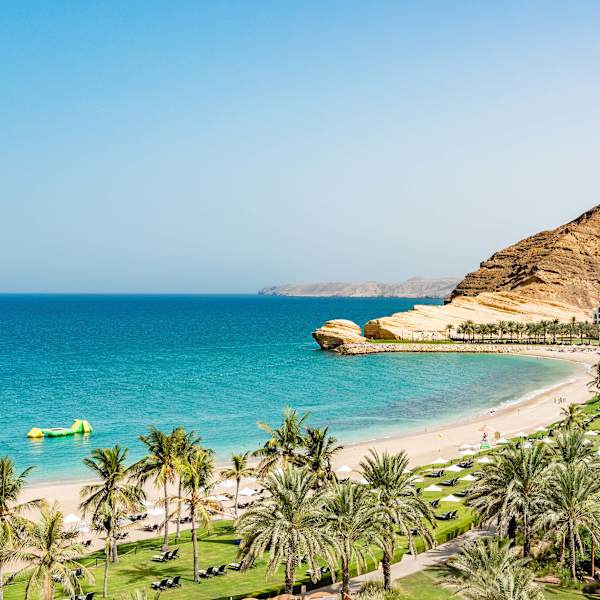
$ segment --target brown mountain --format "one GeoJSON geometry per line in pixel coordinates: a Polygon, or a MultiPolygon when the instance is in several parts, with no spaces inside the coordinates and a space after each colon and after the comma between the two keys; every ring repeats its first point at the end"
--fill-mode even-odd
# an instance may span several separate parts
{"type": "Polygon", "coordinates": [[[511,291],[535,299],[553,299],[571,304],[589,311],[597,306],[600,299],[600,204],[574,220],[553,230],[540,232],[498,252],[481,264],[478,270],[468,275],[456,288],[447,301],[464,296],[473,297],[485,292],[511,291]]]}

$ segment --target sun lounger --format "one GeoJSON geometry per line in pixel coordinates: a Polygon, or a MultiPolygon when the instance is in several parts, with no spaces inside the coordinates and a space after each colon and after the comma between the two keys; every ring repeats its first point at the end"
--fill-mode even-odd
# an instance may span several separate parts
{"type": "Polygon", "coordinates": [[[444,474],[444,470],[438,470],[427,475],[425,476],[432,478],[439,478],[443,476],[444,474]]]}
{"type": "Polygon", "coordinates": [[[210,576],[214,576],[218,575],[218,568],[212,566],[207,569],[207,574],[210,576]]]}
{"type": "Polygon", "coordinates": [[[466,490],[454,492],[454,495],[460,497],[466,497],[470,494],[469,489],[464,489],[466,490]]]}
{"type": "Polygon", "coordinates": [[[452,487],[457,484],[458,478],[454,478],[454,479],[440,482],[440,485],[450,487],[452,487]]]}
{"type": "Polygon", "coordinates": [[[206,570],[199,570],[199,576],[202,578],[208,578],[209,576],[206,570]]]}
{"type": "Polygon", "coordinates": [[[180,581],[181,577],[182,576],[178,575],[167,581],[167,587],[169,588],[180,587],[181,585],[180,581]]]}
{"type": "Polygon", "coordinates": [[[233,563],[229,563],[228,568],[229,566],[229,569],[240,571],[242,565],[240,562],[237,562],[233,563]]]}
{"type": "Polygon", "coordinates": [[[88,540],[84,541],[83,544],[82,544],[84,548],[89,548],[91,546],[92,542],[92,540],[88,540]]]}
{"type": "Polygon", "coordinates": [[[435,509],[438,508],[438,507],[440,503],[440,499],[436,499],[436,500],[430,502],[431,507],[435,509]]]}
{"type": "Polygon", "coordinates": [[[178,558],[179,548],[177,548],[171,552],[171,556],[166,560],[173,560],[177,558],[178,558]]]}
{"type": "Polygon", "coordinates": [[[471,468],[473,465],[473,460],[469,460],[471,459],[457,463],[458,466],[462,468],[467,469],[471,468]]]}
{"type": "Polygon", "coordinates": [[[459,511],[455,510],[453,511],[449,511],[436,516],[434,517],[438,520],[451,520],[455,518],[456,518],[457,512],[459,511]]]}
{"type": "Polygon", "coordinates": [[[159,555],[154,555],[151,559],[152,561],[159,562],[164,562],[168,560],[170,560],[172,553],[171,551],[166,551],[168,552],[163,552],[159,555]]]}
{"type": "Polygon", "coordinates": [[[224,575],[226,571],[228,565],[224,564],[220,566],[219,567],[217,570],[216,575],[224,575]]]}
{"type": "Polygon", "coordinates": [[[153,589],[158,590],[162,590],[166,588],[168,584],[169,579],[168,578],[164,578],[163,580],[157,581],[152,582],[150,587],[153,589]]]}

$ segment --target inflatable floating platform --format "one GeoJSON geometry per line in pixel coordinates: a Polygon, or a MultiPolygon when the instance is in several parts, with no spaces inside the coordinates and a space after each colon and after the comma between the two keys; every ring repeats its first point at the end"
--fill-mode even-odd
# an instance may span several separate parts
{"type": "Polygon", "coordinates": [[[33,428],[27,433],[27,437],[31,438],[54,437],[61,437],[70,436],[76,434],[87,434],[92,433],[93,430],[89,422],[86,420],[75,419],[70,428],[33,428]]]}

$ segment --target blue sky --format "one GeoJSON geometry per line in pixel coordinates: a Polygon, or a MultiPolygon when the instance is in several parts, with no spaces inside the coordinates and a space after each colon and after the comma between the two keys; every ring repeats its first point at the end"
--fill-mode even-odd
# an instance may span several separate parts
{"type": "Polygon", "coordinates": [[[16,2],[3,4],[0,20],[0,169],[2,217],[0,221],[0,291],[165,292],[247,292],[275,283],[332,280],[398,281],[410,276],[465,275],[493,251],[528,234],[560,224],[600,202],[600,3],[594,2],[213,2],[144,2],[16,2]]]}

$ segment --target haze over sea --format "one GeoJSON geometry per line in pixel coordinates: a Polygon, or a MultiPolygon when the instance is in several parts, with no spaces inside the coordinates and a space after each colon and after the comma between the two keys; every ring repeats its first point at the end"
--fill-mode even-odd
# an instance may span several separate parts
{"type": "Polygon", "coordinates": [[[223,462],[230,452],[254,449],[266,435],[256,427],[257,419],[276,424],[285,405],[312,412],[311,424],[328,424],[335,435],[346,443],[383,437],[436,426],[476,414],[570,378],[575,368],[567,362],[512,356],[457,354],[391,354],[343,357],[319,350],[309,333],[327,319],[343,316],[362,324],[370,318],[409,309],[416,303],[439,303],[430,299],[421,300],[390,298],[286,298],[251,296],[168,296],[0,295],[0,455],[11,454],[20,466],[37,465],[33,478],[43,482],[86,478],[81,460],[92,448],[120,444],[130,448],[132,460],[144,452],[138,438],[151,424],[166,430],[179,425],[197,431],[223,462]],[[75,417],[88,419],[95,429],[92,435],[34,441],[25,438],[30,427],[67,427],[75,417]]]}

